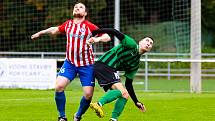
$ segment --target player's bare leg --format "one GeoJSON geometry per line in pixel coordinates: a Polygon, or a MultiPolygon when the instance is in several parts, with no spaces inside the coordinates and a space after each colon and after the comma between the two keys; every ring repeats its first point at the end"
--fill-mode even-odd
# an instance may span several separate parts
{"type": "Polygon", "coordinates": [[[55,87],[55,92],[56,90],[55,95],[55,99],[57,107],[57,109],[59,113],[58,121],[67,121],[67,119],[65,113],[65,108],[66,98],[64,92],[64,91],[66,87],[70,82],[67,78],[60,76],[58,76],[56,80],[55,87]]]}
{"type": "Polygon", "coordinates": [[[80,121],[81,120],[81,116],[85,113],[88,108],[89,108],[91,100],[93,95],[94,87],[92,86],[84,86],[83,89],[84,95],[81,100],[80,103],[80,107],[79,105],[78,113],[77,111],[74,115],[74,121],[80,121]]]}

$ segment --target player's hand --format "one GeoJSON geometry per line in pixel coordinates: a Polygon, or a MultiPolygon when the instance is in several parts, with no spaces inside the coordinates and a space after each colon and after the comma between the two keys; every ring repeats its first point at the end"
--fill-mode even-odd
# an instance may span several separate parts
{"type": "Polygon", "coordinates": [[[135,105],[143,112],[146,112],[146,108],[143,103],[139,102],[138,101],[135,105]]]}
{"type": "Polygon", "coordinates": [[[91,37],[91,38],[87,40],[87,44],[90,45],[94,43],[99,42],[99,39],[95,37],[91,37]]]}
{"type": "Polygon", "coordinates": [[[32,35],[31,38],[33,40],[34,40],[40,37],[40,34],[38,33],[36,33],[32,35]]]}

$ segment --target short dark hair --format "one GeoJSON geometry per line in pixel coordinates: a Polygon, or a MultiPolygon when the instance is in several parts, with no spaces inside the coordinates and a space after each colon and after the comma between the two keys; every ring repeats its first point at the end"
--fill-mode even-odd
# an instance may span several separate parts
{"type": "Polygon", "coordinates": [[[154,39],[150,36],[144,36],[145,39],[147,37],[153,40],[154,42],[154,39]]]}
{"type": "Polygon", "coordinates": [[[85,10],[88,14],[88,8],[86,4],[82,2],[75,2],[73,6],[77,5],[75,4],[79,4],[79,3],[84,5],[85,6],[85,10]]]}
{"type": "Polygon", "coordinates": [[[82,4],[85,6],[85,12],[88,14],[84,17],[89,20],[90,19],[89,16],[89,10],[87,4],[88,3],[79,2],[75,2],[74,4],[73,2],[73,7],[77,4],[81,3],[82,4]]]}

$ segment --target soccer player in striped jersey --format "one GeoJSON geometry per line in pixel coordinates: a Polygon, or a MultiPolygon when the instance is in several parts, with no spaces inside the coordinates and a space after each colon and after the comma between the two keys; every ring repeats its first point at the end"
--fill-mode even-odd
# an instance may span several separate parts
{"type": "MultiPolygon", "coordinates": [[[[94,59],[93,50],[91,45],[87,45],[87,40],[91,37],[92,33],[91,32],[98,29],[98,27],[85,19],[87,15],[87,10],[84,4],[82,3],[76,3],[73,9],[73,14],[74,18],[69,20],[68,20],[61,25],[56,27],[51,27],[45,30],[40,31],[34,34],[34,35],[30,38],[35,39],[45,34],[54,35],[61,34],[61,33],[65,34],[67,38],[66,53],[66,59],[59,72],[56,80],[55,89],[55,98],[57,109],[59,113],[58,121],[67,121],[67,119],[65,113],[65,108],[66,98],[64,92],[64,91],[67,86],[76,76],[78,73],[83,88],[84,96],[82,97],[78,111],[74,114],[74,121],[80,121],[82,116],[88,108],[90,104],[93,95],[94,87],[93,67],[94,59]]],[[[96,38],[97,39],[101,41],[109,41],[110,39],[109,35],[107,34],[102,34],[102,35],[96,38]]]]}
{"type": "MultiPolygon", "coordinates": [[[[139,41],[139,44],[136,44],[135,40],[128,36],[114,29],[105,28],[93,31],[93,35],[100,33],[105,33],[112,34],[118,38],[121,41],[120,44],[111,49],[102,55],[94,65],[94,72],[95,76],[97,79],[99,84],[105,91],[109,90],[99,101],[95,103],[91,103],[90,106],[96,113],[99,117],[103,117],[104,116],[104,112],[103,111],[102,106],[113,101],[117,99],[110,121],[117,121],[118,118],[123,110],[129,96],[131,97],[134,103],[141,111],[145,112],[146,110],[145,106],[138,100],[134,91],[132,83],[135,75],[139,67],[140,59],[141,55],[145,53],[146,52],[150,51],[153,45],[153,41],[151,37],[146,37],[139,41]],[[118,71],[123,71],[125,72],[124,76],[126,77],[125,85],[125,89],[122,83],[121,84],[120,78],[117,72],[118,71]]],[[[90,44],[101,41],[92,37],[93,38],[88,40],[90,44]]]]}

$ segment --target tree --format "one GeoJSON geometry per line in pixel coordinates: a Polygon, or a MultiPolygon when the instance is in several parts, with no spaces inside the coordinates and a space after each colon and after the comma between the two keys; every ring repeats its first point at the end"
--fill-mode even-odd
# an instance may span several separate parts
{"type": "Polygon", "coordinates": [[[215,38],[215,21],[214,23],[215,17],[215,1],[213,0],[202,0],[202,33],[203,31],[202,36],[203,40],[202,38],[203,44],[204,46],[208,46],[215,47],[215,42],[214,44],[215,38]]]}

